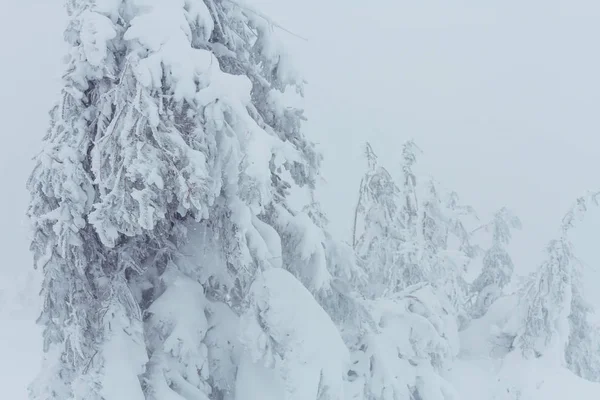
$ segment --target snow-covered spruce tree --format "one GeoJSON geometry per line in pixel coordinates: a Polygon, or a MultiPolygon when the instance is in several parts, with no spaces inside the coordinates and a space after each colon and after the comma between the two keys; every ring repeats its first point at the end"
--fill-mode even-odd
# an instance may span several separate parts
{"type": "Polygon", "coordinates": [[[569,333],[568,317],[571,311],[572,289],[572,281],[571,244],[566,237],[562,237],[551,241],[546,248],[547,253],[545,261],[541,265],[526,290],[527,311],[525,316],[523,332],[518,335],[514,345],[521,350],[526,357],[540,357],[549,352],[560,361],[564,361],[564,351],[569,333]]]}
{"type": "Polygon", "coordinates": [[[285,267],[323,301],[326,292],[335,292],[349,271],[340,255],[346,251],[335,245],[309,213],[292,210],[285,200],[292,185],[312,190],[320,158],[300,131],[302,111],[284,104],[286,89],[291,86],[301,94],[301,82],[272,36],[272,27],[260,13],[229,0],[68,0],[70,23],[65,36],[72,47],[61,100],[52,115],[52,124],[28,185],[32,198],[29,214],[34,224],[33,250],[37,266],[44,269],[44,308],[39,321],[45,326],[45,367],[30,391],[34,399],[235,399],[245,398],[252,375],[271,379],[254,392],[258,398],[267,398],[266,391],[275,388],[275,398],[293,398],[299,389],[320,399],[341,398],[345,347],[330,318],[301,284],[286,271],[270,272],[271,267],[285,267]],[[327,338],[327,348],[309,339],[304,350],[291,357],[304,331],[297,331],[287,346],[283,342],[279,314],[297,315],[296,323],[308,326],[314,317],[323,322],[311,335],[327,338]],[[244,314],[245,341],[237,341],[238,314],[244,314]],[[280,307],[275,315],[267,312],[275,296],[280,307]],[[311,379],[297,383],[309,364],[311,379]],[[292,297],[303,296],[302,308],[292,297]]]}
{"type": "Polygon", "coordinates": [[[441,267],[445,257],[452,258],[446,253],[449,232],[459,231],[462,226],[448,210],[459,211],[455,195],[443,200],[436,196],[437,208],[433,204],[434,198],[423,194],[413,170],[417,149],[413,142],[407,142],[403,148],[401,181],[398,186],[387,171],[379,165],[371,147],[367,145],[367,157],[369,168],[362,181],[355,217],[356,251],[360,262],[369,276],[368,299],[363,301],[367,314],[364,325],[350,343],[353,364],[349,373],[349,397],[355,399],[377,399],[396,400],[408,398],[429,399],[453,399],[455,395],[449,383],[442,378],[443,373],[458,352],[456,312],[445,287],[441,285],[446,275],[433,277],[434,273],[449,273],[441,267]],[[431,223],[424,227],[424,221],[431,223]]]}
{"type": "MultiPolygon", "coordinates": [[[[585,267],[577,258],[573,256],[572,297],[569,319],[570,332],[565,351],[565,359],[567,367],[578,376],[591,381],[600,382],[600,326],[590,321],[590,315],[596,311],[585,298],[584,285],[582,277],[585,272],[585,267]]],[[[583,219],[589,206],[599,206],[599,193],[595,192],[579,198],[574,206],[563,220],[563,225],[571,229],[578,220],[583,219]]]]}
{"type": "Polygon", "coordinates": [[[534,274],[523,292],[524,311],[522,317],[522,328],[517,334],[512,345],[526,357],[548,357],[561,364],[566,364],[577,373],[583,374],[579,369],[580,365],[594,364],[589,362],[584,354],[591,341],[582,338],[594,331],[587,324],[586,306],[581,295],[580,270],[573,253],[573,249],[569,237],[569,232],[577,221],[583,218],[590,202],[597,204],[597,193],[579,198],[562,220],[560,237],[548,243],[545,260],[534,274]],[[587,333],[581,332],[582,327],[587,333]]]}
{"type": "Polygon", "coordinates": [[[354,248],[370,278],[370,289],[375,290],[374,295],[381,295],[386,292],[399,291],[411,285],[427,281],[429,272],[422,263],[424,238],[423,233],[423,214],[419,208],[423,205],[419,202],[417,178],[413,170],[418,149],[412,140],[402,146],[401,171],[398,184],[387,170],[378,163],[377,157],[369,144],[365,147],[368,169],[362,180],[359,190],[359,199],[355,210],[353,240],[354,248]]]}
{"type": "Polygon", "coordinates": [[[421,262],[422,267],[428,272],[428,281],[438,290],[440,295],[445,295],[452,306],[454,315],[458,318],[460,327],[467,323],[468,317],[466,308],[468,287],[465,278],[466,271],[472,257],[476,255],[476,248],[470,244],[470,236],[465,226],[465,221],[468,217],[477,218],[472,207],[461,205],[458,196],[455,192],[444,192],[439,184],[430,179],[423,187],[421,196],[422,200],[421,213],[421,227],[423,234],[423,246],[421,262]]]}
{"type": "Polygon", "coordinates": [[[467,218],[477,218],[472,207],[462,205],[455,192],[441,190],[440,185],[431,179],[418,180],[413,170],[418,149],[413,141],[407,141],[402,148],[402,168],[398,186],[386,169],[380,166],[371,147],[367,145],[367,157],[369,168],[361,183],[354,225],[355,249],[364,268],[369,274],[373,297],[388,292],[395,292],[417,283],[428,282],[440,290],[440,294],[445,294],[458,313],[464,314],[467,287],[464,277],[466,266],[476,254],[476,248],[470,244],[470,236],[465,226],[467,218]]]}
{"type": "Polygon", "coordinates": [[[411,139],[403,145],[401,162],[399,219],[403,244],[400,252],[401,258],[402,279],[399,287],[405,287],[422,282],[428,282],[439,288],[446,286],[443,292],[448,296],[452,303],[463,304],[464,281],[463,277],[465,265],[475,254],[475,249],[470,243],[470,238],[465,225],[467,218],[477,218],[472,207],[462,205],[457,194],[452,191],[443,190],[439,184],[430,178],[417,179],[414,169],[419,149],[411,139]],[[457,285],[461,286],[460,291],[455,291],[457,285]],[[454,298],[460,293],[461,299],[454,298]],[[453,277],[449,282],[448,277],[453,277]]]}
{"type": "Polygon", "coordinates": [[[403,246],[401,252],[401,273],[402,281],[396,283],[399,289],[405,288],[411,285],[427,281],[429,272],[426,267],[422,262],[423,254],[424,232],[422,228],[423,220],[422,218],[423,214],[420,208],[419,190],[417,186],[417,177],[414,171],[414,168],[417,161],[417,154],[421,151],[412,139],[403,144],[401,155],[401,165],[400,186],[401,190],[400,215],[400,223],[402,228],[403,246]]]}
{"type": "Polygon", "coordinates": [[[89,4],[69,1],[68,10],[72,17],[65,36],[72,46],[69,65],[64,78],[65,85],[58,103],[51,113],[51,126],[45,138],[46,145],[38,159],[28,184],[32,197],[29,214],[34,226],[32,249],[36,266],[44,270],[44,280],[42,288],[43,310],[39,321],[44,327],[44,350],[46,354],[42,372],[30,391],[34,399],[61,399],[76,398],[99,399],[111,396],[102,387],[111,388],[106,379],[117,377],[125,390],[135,381],[145,360],[140,310],[127,286],[125,270],[134,271],[140,264],[130,262],[143,255],[143,240],[136,246],[133,240],[123,242],[122,247],[132,251],[120,252],[104,245],[89,220],[99,196],[99,187],[94,175],[90,153],[96,139],[94,123],[101,127],[108,123],[100,117],[99,99],[109,96],[113,87],[110,81],[119,75],[119,62],[114,54],[121,49],[107,45],[119,34],[119,29],[108,16],[92,11],[89,4]],[[131,367],[111,376],[106,370],[115,363],[113,350],[119,343],[132,351],[131,367]]]}
{"type": "Polygon", "coordinates": [[[584,298],[581,288],[583,284],[579,279],[575,279],[576,284],[573,286],[572,295],[571,313],[569,317],[570,329],[569,339],[565,351],[565,358],[566,364],[571,371],[583,378],[591,381],[600,382],[600,327],[596,324],[590,323],[589,316],[595,311],[584,298]]]}
{"type": "Polygon", "coordinates": [[[393,291],[402,286],[405,279],[403,272],[402,248],[405,241],[400,210],[401,192],[388,171],[380,165],[371,146],[367,143],[365,149],[368,169],[360,184],[358,201],[355,210],[353,236],[353,246],[363,265],[364,270],[368,271],[369,283],[365,289],[373,296],[380,296],[388,292],[393,291]]]}
{"type": "Polygon", "coordinates": [[[478,318],[484,315],[492,303],[499,298],[502,293],[503,288],[510,282],[514,269],[514,265],[511,257],[506,247],[510,243],[513,229],[521,229],[521,222],[511,211],[506,208],[502,208],[494,214],[492,221],[475,229],[478,230],[483,230],[491,234],[491,246],[485,251],[482,262],[482,269],[480,274],[473,282],[470,288],[471,295],[473,300],[470,311],[472,318],[478,318]]]}

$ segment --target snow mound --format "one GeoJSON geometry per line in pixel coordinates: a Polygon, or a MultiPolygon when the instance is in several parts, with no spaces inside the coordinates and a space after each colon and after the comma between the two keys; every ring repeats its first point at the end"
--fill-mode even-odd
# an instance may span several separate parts
{"type": "MultiPolygon", "coordinates": [[[[257,388],[244,387],[240,379],[249,384],[252,376],[266,379],[269,375],[272,385],[284,385],[284,399],[299,399],[329,398],[336,399],[343,398],[343,377],[346,373],[349,360],[348,350],[328,314],[321,308],[307,289],[291,273],[279,268],[274,268],[266,271],[256,279],[250,290],[250,307],[242,317],[242,340],[253,359],[251,364],[248,359],[241,365],[237,392],[239,397],[257,388]],[[276,377],[270,372],[263,370],[264,367],[273,368],[280,373],[276,377]]],[[[265,388],[258,388],[262,392],[265,388]]]]}

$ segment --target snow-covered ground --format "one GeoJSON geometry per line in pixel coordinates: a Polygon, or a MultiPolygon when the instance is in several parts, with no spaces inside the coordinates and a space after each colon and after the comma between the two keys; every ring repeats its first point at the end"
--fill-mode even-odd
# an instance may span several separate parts
{"type": "Polygon", "coordinates": [[[600,398],[600,384],[581,379],[568,370],[545,358],[526,360],[514,353],[504,357],[500,342],[495,337],[500,326],[504,326],[514,315],[518,302],[517,297],[505,297],[497,302],[482,319],[473,321],[469,328],[461,333],[461,354],[449,374],[449,378],[464,400],[507,400],[512,399],[535,400],[594,399],[600,398]],[[519,392],[521,397],[516,397],[519,392]]]}

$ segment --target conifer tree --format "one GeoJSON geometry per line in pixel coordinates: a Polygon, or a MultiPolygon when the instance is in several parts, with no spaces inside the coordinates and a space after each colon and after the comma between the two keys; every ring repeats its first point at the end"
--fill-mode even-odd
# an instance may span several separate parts
{"type": "Polygon", "coordinates": [[[521,221],[515,216],[507,208],[503,208],[495,213],[492,221],[476,229],[478,230],[482,229],[492,234],[492,241],[491,246],[484,252],[482,271],[472,284],[470,290],[474,299],[471,309],[471,317],[478,318],[485,314],[490,306],[502,293],[503,288],[510,282],[514,269],[514,265],[511,257],[506,247],[509,243],[512,237],[512,229],[521,229],[521,221]]]}
{"type": "Polygon", "coordinates": [[[523,353],[527,357],[540,357],[547,354],[552,354],[559,362],[564,362],[564,351],[569,332],[568,317],[571,311],[572,291],[572,253],[571,244],[565,236],[559,239],[553,240],[548,244],[546,249],[547,253],[546,258],[530,283],[526,290],[527,308],[523,332],[517,336],[515,344],[523,353]]]}
{"type": "Polygon", "coordinates": [[[473,211],[468,208],[462,209],[455,194],[441,195],[432,180],[421,187],[413,170],[418,149],[411,140],[402,147],[402,169],[398,185],[387,170],[380,165],[371,147],[367,145],[368,170],[361,183],[358,206],[355,215],[356,250],[359,259],[369,278],[367,290],[368,299],[363,302],[366,312],[360,332],[349,341],[353,363],[349,372],[349,395],[356,399],[377,399],[398,400],[406,398],[433,399],[452,399],[457,398],[450,385],[442,376],[458,351],[457,305],[463,301],[463,291],[455,293],[447,289],[463,281],[460,266],[453,264],[456,258],[450,249],[448,237],[455,234],[461,239],[460,250],[468,247],[467,235],[461,221],[463,214],[473,211]]]}
{"type": "Polygon", "coordinates": [[[586,196],[578,198],[575,204],[563,218],[559,238],[551,241],[546,248],[547,252],[545,260],[534,274],[524,290],[524,302],[525,306],[522,330],[517,334],[513,346],[520,350],[526,357],[550,357],[557,363],[568,366],[581,374],[594,374],[593,369],[584,373],[579,368],[583,365],[595,364],[585,359],[590,356],[584,354],[591,344],[591,340],[582,339],[588,335],[592,335],[593,329],[589,329],[586,317],[587,306],[581,295],[580,267],[573,253],[573,247],[568,233],[585,214],[590,204],[598,204],[597,194],[591,193],[586,196]],[[588,331],[583,333],[582,328],[588,331]]]}
{"type": "Polygon", "coordinates": [[[398,289],[406,288],[411,285],[427,281],[428,277],[426,267],[423,263],[423,254],[424,232],[422,224],[424,223],[423,217],[422,202],[419,198],[419,191],[417,179],[414,169],[417,159],[417,154],[421,151],[412,139],[404,143],[402,147],[401,160],[401,173],[400,177],[401,185],[400,221],[402,229],[402,235],[404,244],[401,253],[401,282],[396,284],[398,289]]]}
{"type": "MultiPolygon", "coordinates": [[[[293,186],[312,192],[321,158],[301,132],[302,110],[287,105],[284,94],[291,89],[302,95],[302,82],[272,33],[272,24],[259,12],[230,0],[68,0],[69,24],[65,36],[70,46],[70,57],[60,101],[52,113],[52,123],[28,185],[32,197],[29,214],[34,226],[33,251],[37,267],[44,270],[44,306],[39,322],[44,325],[45,366],[30,390],[34,399],[224,399],[240,399],[249,383],[243,379],[264,367],[289,392],[299,389],[298,373],[290,374],[287,365],[265,361],[285,358],[286,348],[274,348],[277,317],[273,316],[268,325],[252,323],[264,307],[264,300],[279,282],[292,290],[278,292],[289,313],[299,312],[288,296],[301,295],[308,310],[299,325],[316,316],[323,321],[339,316],[324,313],[315,296],[333,313],[339,308],[327,293],[340,293],[343,281],[352,273],[341,256],[341,248],[326,233],[312,214],[291,208],[286,199],[293,186]],[[249,330],[242,344],[236,331],[242,314],[249,330]],[[269,273],[268,269],[282,267],[297,277],[269,273]],[[311,291],[298,289],[296,277],[311,291]]],[[[332,342],[331,366],[324,368],[313,355],[330,349],[309,342],[300,363],[312,362],[311,380],[302,382],[303,390],[319,392],[319,399],[341,398],[344,346],[334,325],[325,323],[312,334],[322,334],[332,342]]]]}
{"type": "Polygon", "coordinates": [[[457,193],[440,190],[440,185],[431,179],[418,180],[413,170],[418,149],[412,140],[403,145],[400,184],[397,185],[388,171],[378,164],[377,158],[371,147],[367,145],[367,159],[369,168],[362,180],[359,192],[359,200],[355,213],[355,249],[370,277],[370,288],[376,291],[375,296],[400,291],[416,283],[429,282],[445,294],[457,310],[464,308],[466,291],[465,268],[475,254],[475,248],[470,243],[470,236],[463,221],[469,217],[476,217],[472,207],[461,205],[457,193]]]}
{"type": "Polygon", "coordinates": [[[476,254],[474,248],[470,243],[470,237],[464,221],[468,217],[476,217],[474,208],[460,204],[458,196],[455,192],[444,192],[438,183],[431,179],[424,186],[421,197],[423,202],[422,207],[421,227],[423,234],[423,254],[420,265],[427,273],[427,280],[438,290],[440,295],[445,296],[452,306],[453,312],[459,320],[461,328],[468,319],[466,308],[467,283],[465,279],[466,270],[472,258],[476,254]]]}
{"type": "Polygon", "coordinates": [[[358,202],[355,210],[353,240],[354,248],[362,262],[364,269],[369,273],[369,284],[368,291],[377,296],[393,290],[402,285],[405,278],[402,273],[403,263],[401,249],[405,241],[400,209],[401,192],[388,171],[378,163],[377,157],[371,146],[367,142],[365,152],[368,164],[368,170],[361,182],[358,202]],[[362,229],[361,233],[357,238],[358,229],[362,229]]]}
{"type": "MultiPolygon", "coordinates": [[[[565,361],[568,368],[582,378],[600,383],[600,326],[591,322],[590,317],[596,311],[585,298],[583,277],[586,267],[575,255],[572,260],[573,265],[572,286],[570,314],[568,318],[569,326],[569,335],[565,350],[565,361]]],[[[583,219],[589,207],[599,205],[598,193],[594,192],[582,197],[577,200],[575,205],[563,219],[563,225],[567,228],[572,228],[578,220],[583,219]]]]}
{"type": "Polygon", "coordinates": [[[585,300],[581,289],[583,284],[580,279],[576,279],[576,283],[573,287],[572,296],[571,313],[569,317],[570,330],[568,342],[565,351],[565,359],[567,367],[573,372],[579,376],[585,379],[596,382],[600,382],[600,327],[596,324],[590,323],[590,315],[596,310],[585,300]]]}

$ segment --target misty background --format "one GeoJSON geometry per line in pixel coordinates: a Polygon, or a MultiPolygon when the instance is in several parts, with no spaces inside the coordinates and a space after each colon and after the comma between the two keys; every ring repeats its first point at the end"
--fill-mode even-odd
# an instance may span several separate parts
{"type": "MultiPolygon", "coordinates": [[[[360,177],[366,167],[363,157],[363,142],[370,141],[382,162],[392,173],[399,164],[401,144],[412,137],[423,151],[420,170],[458,192],[464,202],[477,208],[483,221],[502,205],[511,208],[523,221],[523,231],[516,234],[512,246],[517,273],[528,272],[540,263],[545,242],[557,235],[561,218],[576,198],[589,190],[600,189],[598,170],[600,154],[600,55],[598,51],[600,4],[590,0],[548,0],[479,2],[466,0],[445,1],[339,0],[247,0],[288,30],[308,40],[279,31],[308,83],[306,93],[307,133],[325,155],[319,197],[330,220],[333,234],[348,241],[360,177]]],[[[14,400],[26,399],[25,387],[37,371],[41,343],[34,325],[37,289],[28,251],[28,224],[24,215],[28,200],[25,184],[48,121],[47,113],[59,91],[65,47],[61,37],[66,19],[61,0],[0,0],[0,117],[3,140],[0,149],[0,249],[4,257],[0,270],[0,380],[4,393],[14,400]]],[[[600,230],[600,212],[592,212],[575,233],[576,252],[592,271],[586,280],[592,289],[599,280],[597,247],[600,230]]],[[[595,304],[600,307],[600,293],[595,304]]]]}

